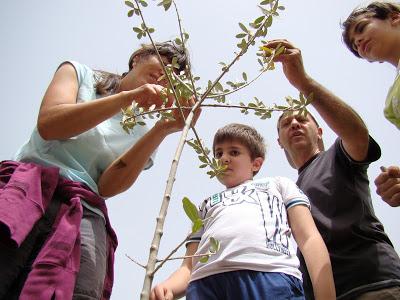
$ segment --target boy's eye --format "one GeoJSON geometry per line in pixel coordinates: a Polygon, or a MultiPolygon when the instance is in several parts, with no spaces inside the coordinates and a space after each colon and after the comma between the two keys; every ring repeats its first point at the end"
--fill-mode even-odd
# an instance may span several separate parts
{"type": "Polygon", "coordinates": [[[222,151],[218,151],[216,152],[215,153],[215,158],[219,159],[220,158],[222,157],[222,151]]]}
{"type": "Polygon", "coordinates": [[[233,156],[237,156],[241,153],[237,150],[232,150],[231,152],[230,150],[230,155],[233,156]]]}

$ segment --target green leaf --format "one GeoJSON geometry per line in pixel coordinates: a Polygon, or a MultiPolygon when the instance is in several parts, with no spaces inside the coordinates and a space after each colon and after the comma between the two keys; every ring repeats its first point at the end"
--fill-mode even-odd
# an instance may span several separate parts
{"type": "Polygon", "coordinates": [[[165,11],[167,11],[170,7],[172,3],[172,0],[163,0],[157,5],[159,6],[163,6],[165,11]]]}
{"type": "Polygon", "coordinates": [[[199,261],[202,263],[207,263],[209,258],[209,256],[207,255],[202,257],[201,257],[199,261]]]}
{"type": "Polygon", "coordinates": [[[142,29],[137,27],[134,27],[132,28],[134,32],[139,33],[143,32],[142,31],[142,29]]]}
{"type": "Polygon", "coordinates": [[[265,0],[261,2],[260,5],[265,5],[269,4],[274,0],[265,0]]]}
{"type": "Polygon", "coordinates": [[[128,17],[132,17],[134,13],[134,10],[129,10],[127,14],[128,17]]]}
{"type": "Polygon", "coordinates": [[[199,219],[199,213],[197,207],[186,197],[185,196],[182,200],[184,210],[189,219],[194,223],[199,219]]]}
{"type": "Polygon", "coordinates": [[[143,0],[139,0],[139,2],[143,7],[147,7],[148,6],[147,2],[143,0]]]}
{"type": "Polygon", "coordinates": [[[254,20],[254,24],[257,24],[262,23],[263,19],[264,21],[265,16],[262,16],[258,17],[258,18],[254,20]]]}
{"type": "Polygon", "coordinates": [[[210,237],[210,244],[209,251],[214,254],[218,252],[220,248],[220,244],[219,241],[212,237],[210,237]]]}
{"type": "Polygon", "coordinates": [[[208,161],[206,157],[204,156],[198,156],[199,160],[204,163],[208,163],[208,161]]]}
{"type": "Polygon", "coordinates": [[[199,218],[197,219],[193,222],[192,229],[192,233],[195,233],[200,230],[203,226],[203,221],[199,218]]]}
{"type": "Polygon", "coordinates": [[[244,31],[244,32],[249,33],[248,29],[246,27],[243,23],[239,23],[240,28],[244,31]]]}
{"type": "Polygon", "coordinates": [[[243,79],[246,81],[247,81],[247,75],[244,71],[242,74],[243,79]]]}
{"type": "Polygon", "coordinates": [[[180,38],[177,38],[173,41],[178,45],[182,45],[182,42],[180,38]]]}
{"type": "Polygon", "coordinates": [[[236,35],[236,38],[243,38],[247,36],[247,34],[245,33],[240,33],[236,35]]]}
{"type": "Polygon", "coordinates": [[[155,29],[153,28],[148,28],[149,33],[154,33],[155,31],[155,29]]]}
{"type": "Polygon", "coordinates": [[[271,15],[269,16],[268,16],[267,20],[265,22],[264,27],[266,28],[271,26],[272,24],[273,19],[271,15]]]}
{"type": "Polygon", "coordinates": [[[135,8],[134,4],[130,1],[125,1],[125,5],[129,6],[127,7],[135,8]]]}

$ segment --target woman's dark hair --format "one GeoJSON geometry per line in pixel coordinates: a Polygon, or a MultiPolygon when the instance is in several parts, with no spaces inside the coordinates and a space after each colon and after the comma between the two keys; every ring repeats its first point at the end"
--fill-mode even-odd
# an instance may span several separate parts
{"type": "MultiPolygon", "coordinates": [[[[158,54],[152,44],[143,44],[139,49],[132,53],[128,63],[129,71],[124,73],[120,75],[99,70],[96,70],[96,82],[95,86],[97,94],[102,95],[109,95],[114,93],[120,85],[121,79],[125,77],[132,68],[133,66],[133,60],[136,58],[141,59],[156,55],[158,54]]],[[[187,54],[182,47],[171,41],[159,43],[155,44],[157,49],[161,56],[166,58],[170,64],[175,56],[180,67],[177,72],[185,71],[187,65],[188,59],[187,54]]]]}
{"type": "Polygon", "coordinates": [[[360,58],[360,56],[357,51],[353,47],[352,42],[349,36],[350,30],[353,26],[359,17],[364,15],[367,17],[385,20],[390,17],[394,13],[400,13],[400,4],[388,1],[374,1],[364,7],[355,8],[342,24],[342,38],[348,49],[356,56],[360,58]]]}

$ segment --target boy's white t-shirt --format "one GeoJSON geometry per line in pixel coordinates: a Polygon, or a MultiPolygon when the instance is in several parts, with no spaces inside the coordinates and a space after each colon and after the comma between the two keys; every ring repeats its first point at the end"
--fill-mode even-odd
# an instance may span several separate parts
{"type": "Polygon", "coordinates": [[[196,254],[208,252],[210,245],[210,236],[220,241],[220,250],[209,258],[208,262],[200,263],[200,257],[193,258],[193,266],[191,281],[197,280],[215,274],[238,270],[251,270],[265,272],[281,272],[302,279],[302,275],[299,269],[299,261],[297,257],[288,220],[287,210],[296,205],[304,205],[310,208],[310,203],[307,197],[297,186],[294,182],[287,178],[281,177],[270,177],[261,179],[248,181],[238,186],[216,194],[203,201],[200,207],[200,217],[206,220],[201,230],[191,236],[187,242],[200,242],[196,254]]]}

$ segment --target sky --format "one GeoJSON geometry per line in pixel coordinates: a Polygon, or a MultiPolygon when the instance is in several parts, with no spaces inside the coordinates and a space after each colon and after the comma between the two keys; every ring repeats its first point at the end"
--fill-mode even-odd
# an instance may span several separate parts
{"type": "MultiPolygon", "coordinates": [[[[11,159],[18,148],[28,139],[35,124],[42,97],[58,65],[65,60],[72,59],[94,68],[119,73],[126,72],[130,54],[142,43],[149,43],[147,39],[138,40],[131,28],[139,24],[139,19],[126,17],[128,9],[122,1],[88,0],[62,0],[22,1],[4,0],[0,12],[0,87],[2,91],[0,126],[1,130],[0,160],[11,159]]],[[[301,49],[307,73],[344,100],[359,113],[382,150],[382,157],[369,168],[372,198],[376,213],[398,253],[400,249],[399,221],[400,209],[390,207],[375,194],[374,178],[379,174],[379,166],[399,165],[400,132],[383,117],[383,107],[387,91],[395,78],[395,70],[391,65],[365,62],[352,55],[342,42],[340,22],[359,4],[359,0],[295,1],[282,0],[281,4],[286,8],[275,20],[266,39],[286,38],[301,49]]],[[[111,222],[119,238],[119,245],[116,253],[115,280],[112,299],[138,299],[143,284],[144,270],[130,261],[126,254],[142,263],[146,263],[171,164],[180,134],[168,136],[159,148],[153,168],[142,173],[134,185],[128,191],[107,200],[111,222]]],[[[183,24],[190,37],[188,46],[194,73],[201,77],[200,86],[205,86],[208,80],[214,80],[221,72],[219,62],[231,62],[237,49],[235,35],[240,32],[238,22],[248,23],[260,15],[257,1],[221,0],[177,1],[183,24]]],[[[164,257],[182,240],[188,231],[190,224],[182,209],[181,199],[186,196],[197,204],[210,195],[224,189],[217,180],[209,179],[192,149],[185,147],[179,165],[160,248],[159,257],[164,257]]],[[[251,114],[244,116],[238,110],[204,109],[196,127],[205,144],[211,148],[213,134],[219,128],[230,122],[239,122],[253,126],[262,133],[268,144],[267,158],[257,178],[268,176],[286,176],[296,181],[296,171],[290,167],[277,143],[276,123],[278,114],[273,114],[272,119],[263,121],[251,114]]],[[[279,64],[275,70],[265,74],[251,86],[229,97],[230,103],[249,102],[255,96],[269,104],[285,104],[284,96],[298,97],[298,92],[286,80],[279,64]]],[[[158,1],[149,1],[149,7],[143,11],[148,25],[155,28],[154,39],[160,41],[174,39],[178,34],[177,20],[172,10],[166,13],[156,5],[158,1]]],[[[255,53],[260,41],[221,81],[240,80],[244,70],[250,79],[259,73],[255,53]]],[[[170,261],[155,276],[154,283],[162,281],[180,265],[180,261],[170,261]]],[[[321,121],[326,146],[333,143],[336,135],[321,121]]],[[[184,248],[177,253],[183,256],[184,248]]]]}

